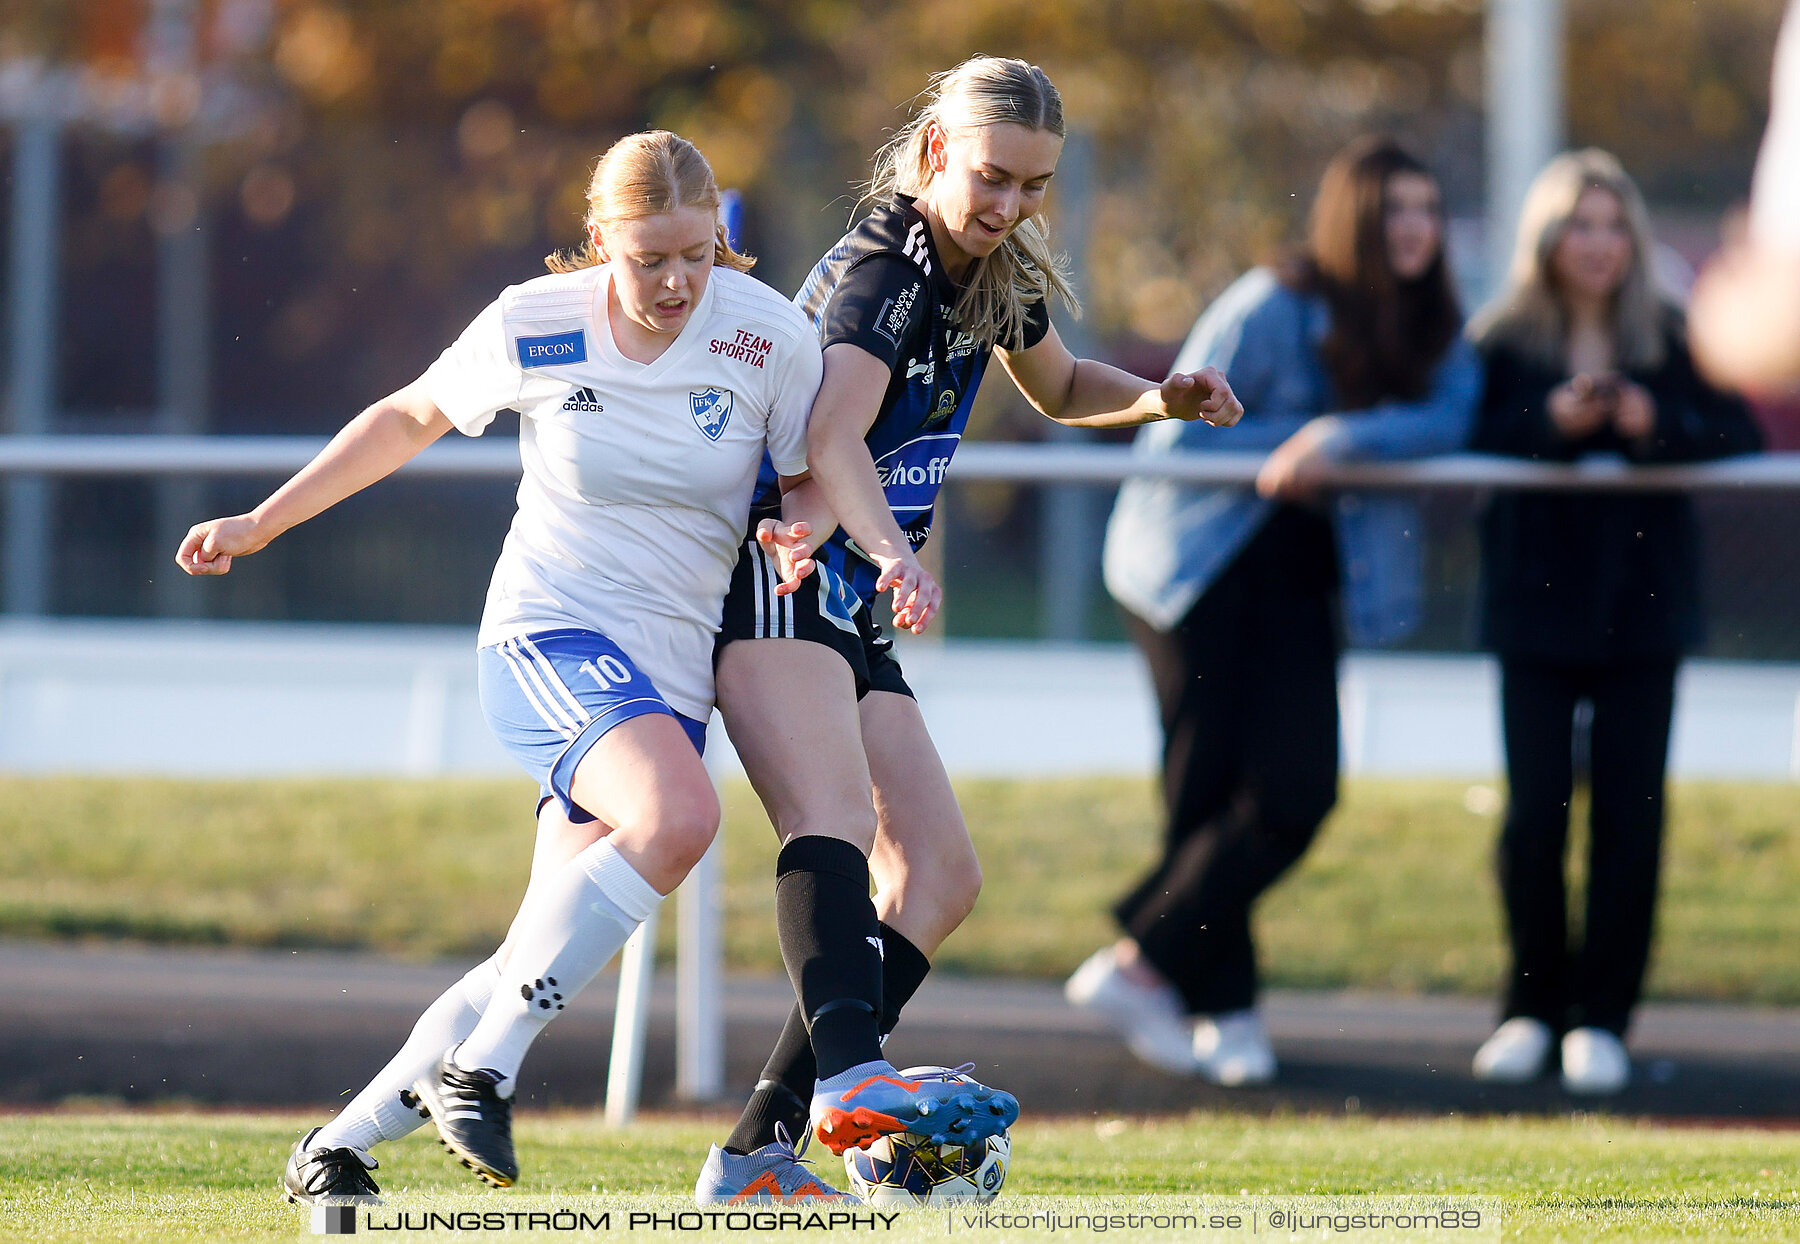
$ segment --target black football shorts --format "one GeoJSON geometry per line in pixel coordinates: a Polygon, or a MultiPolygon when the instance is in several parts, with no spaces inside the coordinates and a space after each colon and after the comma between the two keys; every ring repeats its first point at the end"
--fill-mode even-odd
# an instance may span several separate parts
{"type": "Polygon", "coordinates": [[[714,653],[715,664],[726,646],[737,640],[768,638],[794,638],[822,644],[839,653],[852,669],[859,700],[872,689],[914,697],[888,640],[863,603],[852,594],[841,577],[819,561],[794,593],[777,597],[773,588],[781,581],[774,559],[753,536],[744,542],[730,582],[714,653]]]}

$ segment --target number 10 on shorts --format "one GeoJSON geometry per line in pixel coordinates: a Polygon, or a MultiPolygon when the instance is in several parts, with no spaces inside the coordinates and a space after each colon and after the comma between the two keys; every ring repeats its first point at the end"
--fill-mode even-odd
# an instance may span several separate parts
{"type": "Polygon", "coordinates": [[[618,685],[631,681],[631,672],[622,662],[610,655],[604,654],[596,658],[583,661],[578,669],[592,678],[601,691],[607,691],[618,685]]]}

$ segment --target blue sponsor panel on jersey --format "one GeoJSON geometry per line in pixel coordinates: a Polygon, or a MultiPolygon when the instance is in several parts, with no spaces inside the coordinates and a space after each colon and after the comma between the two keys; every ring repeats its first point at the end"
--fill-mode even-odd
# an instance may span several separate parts
{"type": "Polygon", "coordinates": [[[584,331],[579,329],[567,333],[517,338],[516,346],[521,367],[530,368],[581,363],[587,361],[587,349],[584,331]]]}
{"type": "Polygon", "coordinates": [[[931,508],[947,474],[951,460],[960,438],[960,432],[946,432],[916,436],[875,460],[876,473],[890,507],[898,517],[931,508]]]}

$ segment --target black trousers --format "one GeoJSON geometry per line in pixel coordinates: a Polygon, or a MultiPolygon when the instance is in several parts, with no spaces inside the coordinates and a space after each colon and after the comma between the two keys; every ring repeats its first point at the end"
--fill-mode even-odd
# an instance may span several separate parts
{"type": "Polygon", "coordinates": [[[1558,1032],[1585,1025],[1623,1035],[1641,991],[1652,939],[1664,820],[1664,785],[1677,662],[1674,658],[1620,664],[1572,665],[1502,657],[1502,711],[1510,797],[1496,858],[1513,958],[1503,1014],[1537,1018],[1558,1032]],[[1570,931],[1565,869],[1570,802],[1574,784],[1575,711],[1583,700],[1593,706],[1589,738],[1590,836],[1586,901],[1579,940],[1570,931]]]}
{"type": "Polygon", "coordinates": [[[1149,875],[1114,908],[1117,921],[1182,996],[1191,1014],[1217,1014],[1249,1007],[1257,996],[1257,967],[1250,926],[1252,905],[1306,850],[1335,801],[1339,768],[1335,546],[1326,518],[1286,506],[1276,512],[1174,631],[1162,632],[1127,613],[1131,634],[1148,659],[1164,732],[1163,783],[1166,823],[1163,857],[1149,875]]]}

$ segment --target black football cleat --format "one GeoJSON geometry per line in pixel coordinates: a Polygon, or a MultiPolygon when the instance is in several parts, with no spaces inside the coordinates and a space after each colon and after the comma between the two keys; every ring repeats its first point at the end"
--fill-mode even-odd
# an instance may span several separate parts
{"type": "Polygon", "coordinates": [[[364,1151],[348,1147],[330,1148],[313,1148],[310,1143],[322,1128],[314,1128],[294,1147],[282,1176],[281,1184],[285,1199],[290,1203],[310,1205],[321,1204],[382,1205],[378,1187],[369,1172],[377,1168],[377,1161],[364,1151]]]}
{"type": "Polygon", "coordinates": [[[511,1098],[500,1097],[495,1087],[505,1078],[492,1069],[466,1071],[454,1065],[447,1053],[432,1073],[416,1081],[412,1090],[438,1130],[441,1143],[481,1180],[495,1187],[509,1187],[517,1180],[518,1169],[511,1132],[511,1098]]]}

